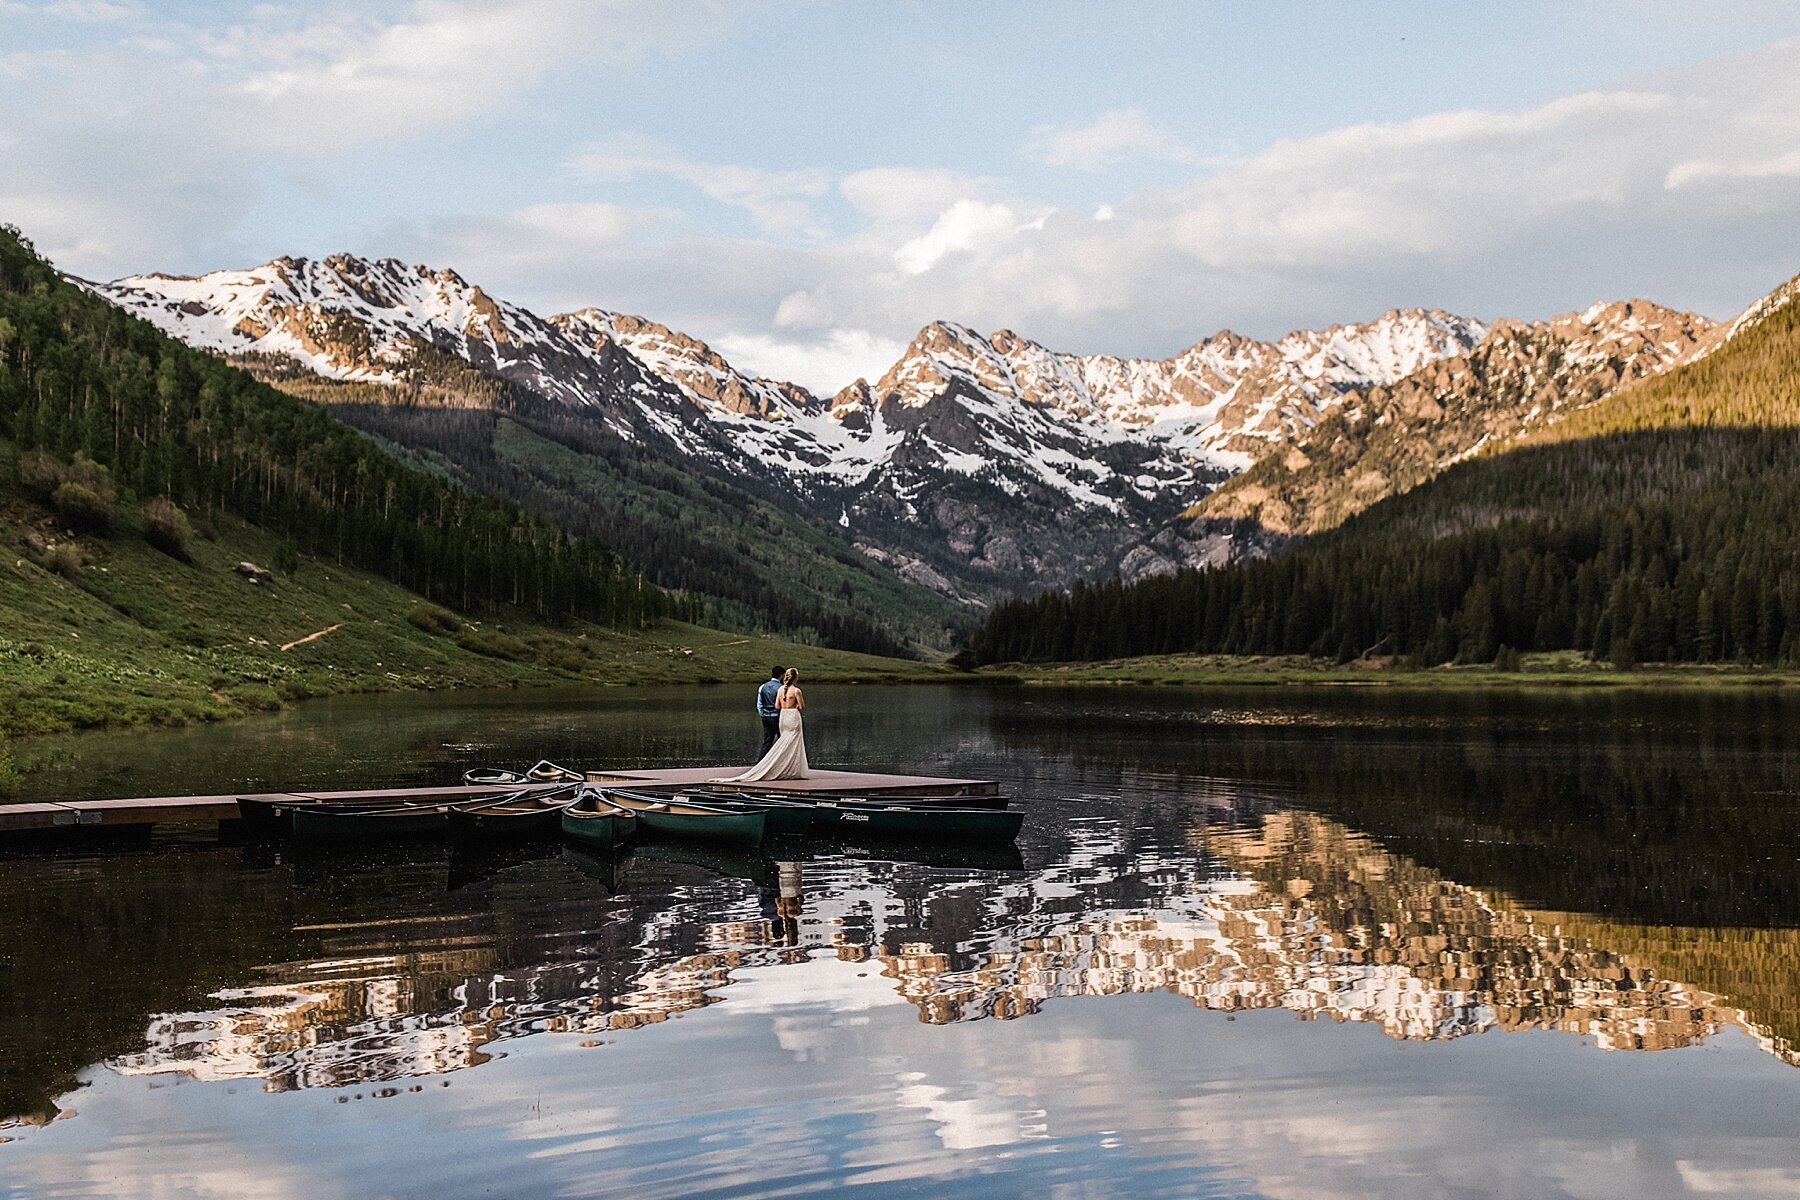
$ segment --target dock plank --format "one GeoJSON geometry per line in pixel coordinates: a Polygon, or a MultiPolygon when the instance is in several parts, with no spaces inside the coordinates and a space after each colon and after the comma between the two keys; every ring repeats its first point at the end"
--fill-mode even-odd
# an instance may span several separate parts
{"type": "Polygon", "coordinates": [[[239,815],[235,796],[167,796],[159,797],[69,802],[66,806],[80,814],[79,823],[105,826],[200,822],[234,819],[239,815]]]}
{"type": "Polygon", "coordinates": [[[23,803],[0,805],[0,832],[21,832],[71,826],[77,823],[78,815],[73,809],[63,804],[44,802],[23,803]]]}

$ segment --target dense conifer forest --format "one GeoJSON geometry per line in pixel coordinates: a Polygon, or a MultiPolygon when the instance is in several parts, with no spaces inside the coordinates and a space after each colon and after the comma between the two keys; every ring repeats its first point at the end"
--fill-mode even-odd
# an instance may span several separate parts
{"type": "Polygon", "coordinates": [[[792,513],[774,488],[759,490],[754,479],[724,478],[607,431],[603,424],[515,384],[487,375],[448,355],[422,353],[408,366],[406,382],[392,386],[324,379],[287,359],[243,355],[233,361],[274,386],[324,407],[347,423],[378,438],[400,457],[481,493],[506,499],[575,533],[599,535],[657,583],[697,598],[696,619],[708,624],[878,655],[909,656],[913,645],[947,648],[972,625],[968,611],[872,562],[829,524],[792,513]]]}
{"type": "Polygon", "coordinates": [[[661,591],[611,547],[506,502],[480,495],[396,459],[369,436],[215,358],[188,348],[63,280],[14,229],[0,229],[0,437],[18,444],[22,487],[41,490],[69,526],[103,527],[126,496],[144,505],[144,524],[177,547],[193,525],[225,512],[282,535],[295,551],[372,570],[434,601],[472,612],[508,605],[552,621],[567,616],[628,628],[668,616],[691,617],[698,604],[661,591]]]}
{"type": "Polygon", "coordinates": [[[737,484],[680,468],[546,402],[523,403],[505,410],[344,402],[340,394],[328,411],[477,491],[506,498],[575,532],[599,531],[655,581],[697,597],[697,620],[727,628],[778,634],[844,649],[890,656],[909,655],[908,642],[942,643],[956,626],[950,604],[890,576],[884,578],[856,551],[737,484]]]}
{"type": "Polygon", "coordinates": [[[1000,605],[964,650],[973,663],[1084,660],[1173,653],[1306,654],[1347,661],[1365,656],[1399,656],[1417,665],[1508,661],[1521,651],[1580,650],[1623,667],[1652,661],[1800,663],[1800,304],[1788,304],[1703,359],[1602,400],[1520,446],[1462,463],[1415,491],[1384,501],[1328,533],[1304,540],[1270,559],[1124,584],[1087,585],[1000,605]]]}

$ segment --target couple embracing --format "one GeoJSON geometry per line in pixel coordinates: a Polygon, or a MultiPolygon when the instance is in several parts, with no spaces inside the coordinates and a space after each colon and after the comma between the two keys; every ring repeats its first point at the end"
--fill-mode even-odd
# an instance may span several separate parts
{"type": "Polygon", "coordinates": [[[771,667],[770,677],[757,691],[756,707],[763,726],[763,754],[757,764],[742,774],[724,782],[749,782],[784,779],[805,779],[809,772],[804,740],[801,713],[804,707],[804,696],[797,684],[798,673],[795,668],[771,667]]]}

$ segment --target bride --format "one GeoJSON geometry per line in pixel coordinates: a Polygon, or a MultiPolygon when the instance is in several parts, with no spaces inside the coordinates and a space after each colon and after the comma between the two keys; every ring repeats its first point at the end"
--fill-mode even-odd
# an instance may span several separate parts
{"type": "Polygon", "coordinates": [[[804,695],[797,685],[798,671],[790,667],[782,676],[775,703],[778,714],[778,737],[767,753],[752,768],[736,777],[715,781],[736,783],[786,779],[803,779],[809,777],[801,713],[804,707],[804,695]]]}

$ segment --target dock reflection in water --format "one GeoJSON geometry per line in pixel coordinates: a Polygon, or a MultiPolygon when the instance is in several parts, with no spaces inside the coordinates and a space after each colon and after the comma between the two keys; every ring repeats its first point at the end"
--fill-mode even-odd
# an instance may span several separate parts
{"type": "MultiPolygon", "coordinates": [[[[0,1030],[0,1174],[18,1195],[234,1195],[681,1194],[864,1186],[944,1194],[1129,1193],[1302,1196],[1790,1195],[1800,1188],[1800,904],[1791,888],[1800,828],[1800,761],[1779,733],[1791,715],[1778,703],[1700,729],[1705,754],[1683,754],[1694,732],[1576,704],[1550,737],[1532,713],[1495,721],[1477,738],[1439,712],[1342,722],[1343,702],[1209,725],[1180,694],[1112,694],[1095,701],[951,693],[908,738],[935,748],[957,727],[956,760],[1033,798],[1019,854],[971,859],[853,847],[748,857],[663,845],[608,858],[554,844],[484,856],[429,848],[316,854],[165,841],[150,850],[0,862],[0,1003],[12,1017],[0,1030]],[[249,1143],[260,1148],[253,1168],[201,1171],[249,1143]],[[319,1159],[321,1140],[346,1144],[341,1164],[319,1159]]],[[[938,761],[889,749],[888,764],[930,770],[938,761]]]]}

